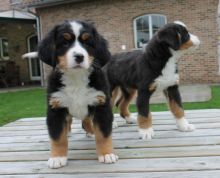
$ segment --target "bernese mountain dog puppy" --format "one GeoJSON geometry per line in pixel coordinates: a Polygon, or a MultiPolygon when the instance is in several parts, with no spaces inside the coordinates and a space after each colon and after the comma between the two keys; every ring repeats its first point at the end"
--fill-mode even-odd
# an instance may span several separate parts
{"type": "MultiPolygon", "coordinates": [[[[111,57],[106,40],[99,34],[93,25],[82,21],[65,21],[65,22],[53,28],[40,43],[37,54],[43,62],[53,67],[53,69],[48,79],[47,96],[48,103],[47,116],[46,120],[51,144],[51,150],[50,157],[48,161],[48,166],[51,168],[58,168],[67,165],[68,139],[68,133],[71,128],[72,117],[77,118],[82,120],[84,129],[88,132],[92,132],[95,134],[96,142],[96,148],[99,162],[108,163],[114,163],[118,160],[118,156],[113,153],[112,138],[112,126],[113,118],[112,109],[110,103],[110,92],[107,80],[101,68],[111,57]]],[[[28,57],[36,55],[36,53],[31,54],[22,57],[28,57]]]]}
{"type": "Polygon", "coordinates": [[[190,50],[199,46],[200,42],[198,37],[188,32],[186,25],[183,23],[178,21],[176,22],[167,24],[156,33],[147,45],[143,51],[136,51],[120,53],[112,56],[112,60],[103,67],[103,71],[107,74],[109,80],[112,93],[112,104],[113,104],[118,92],[119,87],[121,89],[123,97],[118,101],[121,116],[129,123],[132,123],[132,119],[129,112],[128,107],[129,103],[137,90],[137,102],[138,116],[137,120],[139,127],[139,136],[143,139],[151,139],[154,134],[152,126],[152,117],[149,108],[149,101],[151,96],[156,90],[163,91],[168,101],[170,109],[176,119],[177,128],[181,131],[192,131],[196,128],[186,120],[182,106],[181,98],[178,87],[179,79],[177,68],[177,61],[182,55],[190,50]]]}

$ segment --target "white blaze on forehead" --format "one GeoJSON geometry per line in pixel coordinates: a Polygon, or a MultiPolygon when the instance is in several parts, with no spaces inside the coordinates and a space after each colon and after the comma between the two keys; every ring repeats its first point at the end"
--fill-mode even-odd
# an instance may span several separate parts
{"type": "Polygon", "coordinates": [[[80,34],[81,29],[84,28],[81,26],[83,25],[75,21],[71,21],[73,22],[70,22],[72,30],[73,30],[75,36],[78,37],[80,34]]]}
{"type": "Polygon", "coordinates": [[[179,21],[174,21],[175,24],[181,25],[185,27],[186,29],[187,27],[183,22],[179,21]]]}

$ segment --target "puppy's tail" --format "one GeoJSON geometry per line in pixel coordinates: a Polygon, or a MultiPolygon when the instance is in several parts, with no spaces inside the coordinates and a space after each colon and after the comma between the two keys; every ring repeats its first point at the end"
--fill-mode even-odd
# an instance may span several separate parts
{"type": "Polygon", "coordinates": [[[23,59],[28,58],[37,58],[38,56],[38,52],[28,52],[30,53],[26,53],[23,55],[22,56],[23,59]]]}

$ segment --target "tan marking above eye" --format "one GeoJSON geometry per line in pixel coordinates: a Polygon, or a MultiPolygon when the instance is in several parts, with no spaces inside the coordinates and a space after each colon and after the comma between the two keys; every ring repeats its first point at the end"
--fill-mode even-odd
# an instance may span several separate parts
{"type": "Polygon", "coordinates": [[[83,33],[81,37],[83,41],[84,41],[88,40],[90,36],[89,33],[83,33]]]}
{"type": "Polygon", "coordinates": [[[63,33],[63,37],[67,40],[68,40],[68,41],[72,39],[72,37],[70,33],[63,33]]]}

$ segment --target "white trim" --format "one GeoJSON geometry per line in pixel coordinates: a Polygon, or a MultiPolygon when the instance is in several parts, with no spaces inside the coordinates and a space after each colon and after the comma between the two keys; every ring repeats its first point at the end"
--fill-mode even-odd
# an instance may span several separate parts
{"type": "Polygon", "coordinates": [[[28,12],[15,10],[14,9],[12,10],[0,12],[0,18],[7,18],[20,19],[35,20],[36,20],[36,16],[33,14],[28,12]]]}
{"type": "Polygon", "coordinates": [[[6,56],[3,56],[3,51],[2,40],[4,39],[8,41],[8,39],[4,37],[1,37],[0,40],[0,60],[9,60],[10,59],[9,54],[6,58],[6,56]]]}
{"type": "Polygon", "coordinates": [[[151,39],[153,35],[152,22],[152,16],[157,16],[164,17],[165,21],[165,25],[167,23],[167,19],[165,15],[159,14],[147,14],[143,15],[136,17],[133,21],[134,37],[135,49],[142,49],[138,47],[137,42],[137,30],[136,21],[141,18],[146,17],[148,17],[149,27],[149,38],[151,39]]]}
{"type": "MultiPolygon", "coordinates": [[[[30,58],[28,58],[29,67],[29,71],[30,79],[33,81],[37,81],[41,80],[41,74],[40,72],[40,76],[35,77],[37,76],[32,76],[32,59],[30,58]]],[[[38,37],[36,36],[38,35],[34,34],[29,36],[28,35],[27,40],[28,52],[31,52],[30,45],[30,39],[34,37],[38,37]]],[[[41,70],[40,71],[41,73],[41,70]]]]}

